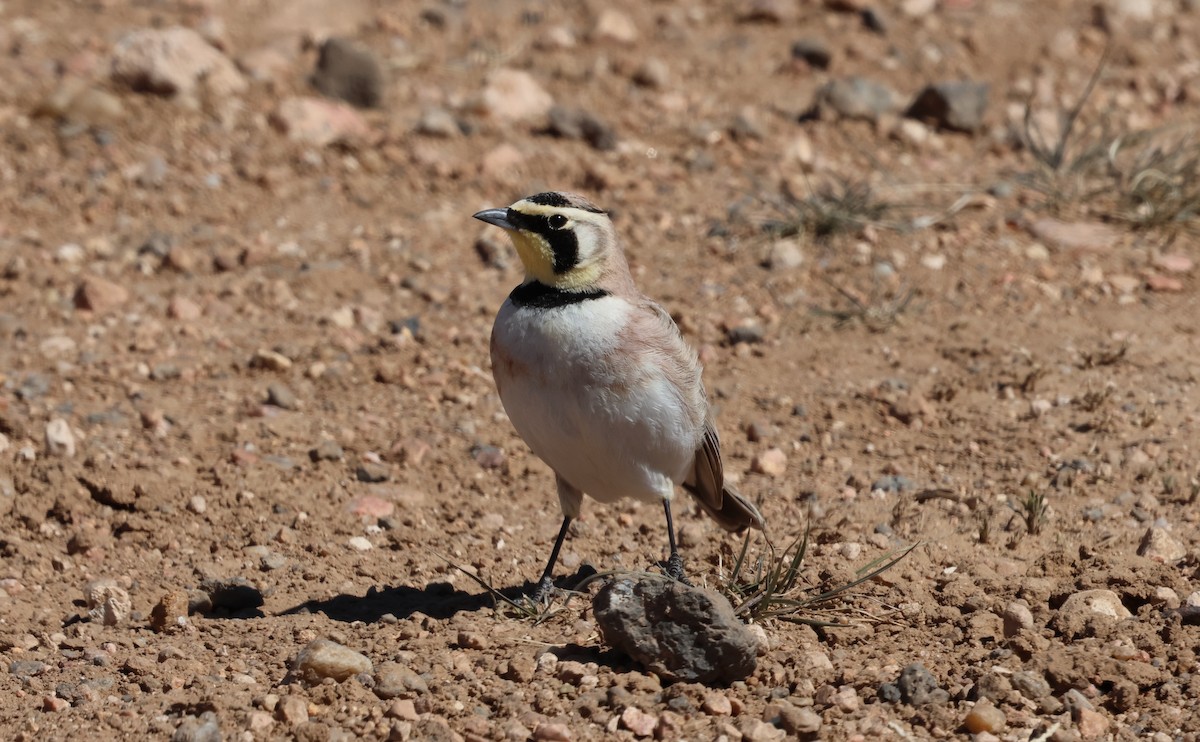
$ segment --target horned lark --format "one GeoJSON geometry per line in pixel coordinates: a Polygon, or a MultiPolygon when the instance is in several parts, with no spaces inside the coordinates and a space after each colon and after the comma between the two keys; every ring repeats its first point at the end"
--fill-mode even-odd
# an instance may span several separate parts
{"type": "Polygon", "coordinates": [[[684,579],[683,562],[677,548],[670,506],[676,485],[682,485],[721,526],[732,531],[765,527],[760,511],[725,482],[720,445],[702,383],[700,362],[667,312],[636,289],[613,225],[606,213],[579,195],[546,191],[523,199],[508,207],[483,210],[473,216],[507,231],[525,268],[525,277],[500,308],[490,340],[493,374],[503,406],[516,429],[535,454],[554,470],[564,519],[534,597],[541,601],[553,589],[552,572],[571,521],[580,515],[584,493],[606,504],[627,497],[664,504],[670,551],[665,572],[674,579],[684,579]]]}

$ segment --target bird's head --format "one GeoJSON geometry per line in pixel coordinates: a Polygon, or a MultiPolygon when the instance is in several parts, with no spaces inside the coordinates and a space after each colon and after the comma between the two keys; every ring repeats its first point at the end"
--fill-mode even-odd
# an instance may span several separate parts
{"type": "Polygon", "coordinates": [[[474,214],[475,218],[507,231],[525,268],[527,278],[558,289],[579,290],[597,285],[605,275],[616,268],[615,263],[623,264],[613,226],[608,214],[581,196],[563,192],[544,192],[518,200],[509,207],[487,209],[474,214]]]}

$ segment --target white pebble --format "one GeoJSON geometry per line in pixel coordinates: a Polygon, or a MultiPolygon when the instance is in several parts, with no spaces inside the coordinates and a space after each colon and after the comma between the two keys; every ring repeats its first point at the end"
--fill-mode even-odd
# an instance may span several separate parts
{"type": "Polygon", "coordinates": [[[47,424],[45,432],[45,440],[47,451],[50,455],[72,458],[76,452],[76,444],[74,436],[69,424],[61,418],[54,418],[47,424]]]}

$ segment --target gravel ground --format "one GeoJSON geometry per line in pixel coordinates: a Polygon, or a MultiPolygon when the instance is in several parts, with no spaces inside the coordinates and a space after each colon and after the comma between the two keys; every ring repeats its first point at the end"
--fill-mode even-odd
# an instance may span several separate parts
{"type": "MultiPolygon", "coordinates": [[[[771,740],[778,739],[1197,740],[1200,728],[1200,496],[1196,238],[1200,12],[1190,0],[1067,2],[734,0],[585,3],[292,0],[68,3],[3,0],[0,12],[0,480],[0,728],[8,739],[771,740]],[[588,596],[571,597],[538,623],[497,604],[480,580],[513,597],[538,576],[560,522],[552,475],[517,438],[495,395],[486,350],[494,312],[522,275],[510,246],[470,214],[545,189],[580,191],[612,212],[640,286],[668,308],[702,356],[732,479],[759,505],[780,548],[812,529],[799,579],[805,592],[839,588],[876,561],[916,545],[896,566],[800,617],[838,623],[833,627],[755,616],[760,655],[752,675],[723,687],[661,680],[601,641],[588,596]],[[1073,127],[1062,117],[1082,96],[1101,69],[1073,127]]],[[[666,556],[660,508],[590,503],[565,545],[559,572],[646,570],[666,556]]],[[[728,592],[741,543],[686,506],[675,517],[695,582],[728,592]]],[[[749,561],[771,557],[763,539],[752,539],[749,561]]]]}

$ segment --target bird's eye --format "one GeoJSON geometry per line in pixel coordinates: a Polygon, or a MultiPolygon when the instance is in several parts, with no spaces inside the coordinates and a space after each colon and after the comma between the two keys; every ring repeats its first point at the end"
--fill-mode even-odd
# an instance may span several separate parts
{"type": "Polygon", "coordinates": [[[554,214],[549,217],[548,222],[551,229],[560,230],[566,227],[568,220],[563,214],[554,214]]]}

